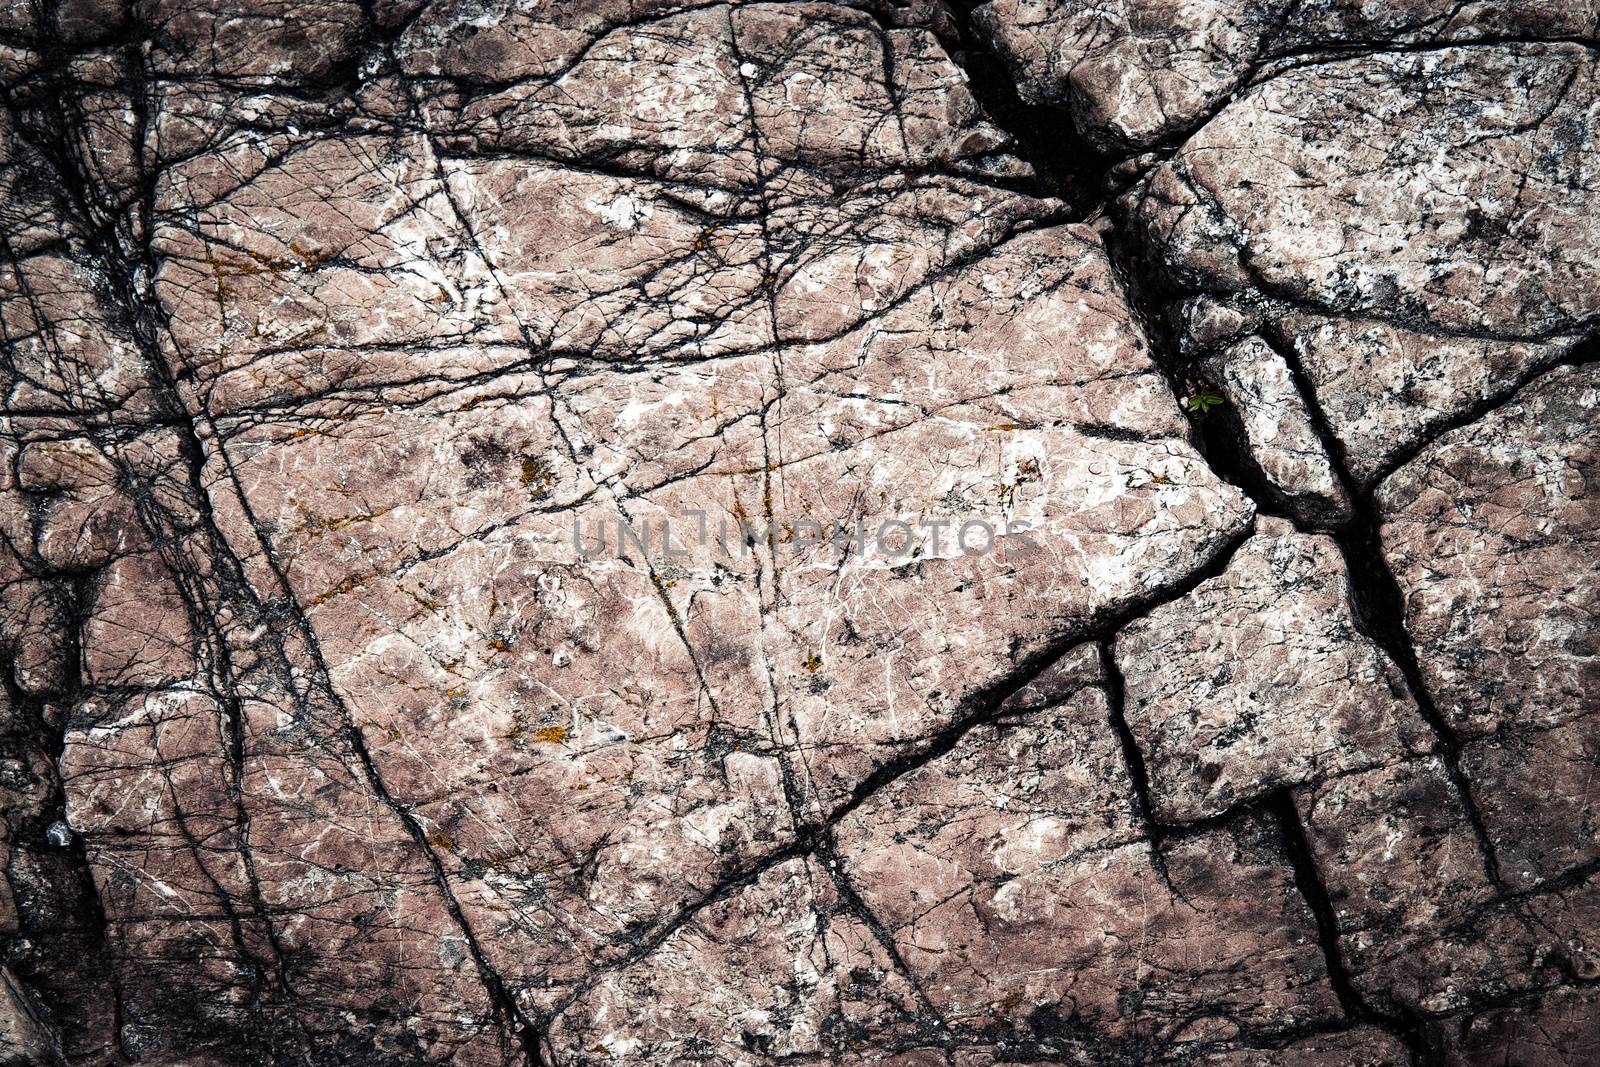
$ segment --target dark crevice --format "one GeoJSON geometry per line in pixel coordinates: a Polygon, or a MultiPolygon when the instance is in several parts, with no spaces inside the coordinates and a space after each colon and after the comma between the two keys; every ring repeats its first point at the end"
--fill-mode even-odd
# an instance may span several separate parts
{"type": "Polygon", "coordinates": [[[1368,499],[1357,497],[1355,521],[1336,539],[1347,568],[1352,602],[1358,626],[1400,670],[1421,715],[1437,738],[1439,753],[1480,849],[1486,874],[1498,890],[1505,891],[1494,846],[1460,762],[1461,741],[1436,707],[1422,674],[1420,663],[1405,623],[1404,595],[1384,559],[1378,520],[1368,499]]]}
{"type": "Polygon", "coordinates": [[[554,1021],[607,976],[625,970],[650,956],[677,932],[685,927],[707,908],[730,899],[739,892],[754,885],[763,874],[785,863],[811,855],[820,839],[820,833],[814,829],[796,835],[796,841],[771,852],[722,877],[693,900],[683,905],[664,920],[642,926],[633,939],[631,950],[617,958],[591,968],[588,974],[541,1016],[547,1029],[552,1028],[554,1021]]]}
{"type": "Polygon", "coordinates": [[[1424,678],[1416,649],[1405,623],[1405,596],[1385,557],[1381,534],[1383,517],[1372,490],[1360,485],[1351,475],[1344,444],[1334,432],[1293,345],[1270,329],[1262,331],[1263,338],[1285,360],[1311,425],[1350,500],[1353,514],[1346,528],[1331,532],[1346,566],[1351,604],[1359,630],[1377,645],[1402,674],[1416,706],[1434,734],[1441,759],[1478,844],[1486,875],[1500,893],[1508,891],[1500,872],[1496,850],[1460,762],[1461,739],[1439,711],[1424,678]]]}
{"type": "Polygon", "coordinates": [[[969,712],[928,738],[924,744],[913,747],[882,763],[853,788],[851,795],[827,816],[826,825],[833,826],[886,786],[953,750],[973,729],[1003,719],[1009,712],[1006,702],[1074,647],[1088,643],[1107,644],[1125,624],[1163,604],[1183,597],[1200,584],[1222,573],[1235,551],[1254,531],[1247,526],[1186,573],[1183,580],[1141,597],[1135,597],[1116,610],[1106,612],[1051,644],[1048,648],[1022,662],[1005,681],[968,701],[969,712]]]}
{"type": "MultiPolygon", "coordinates": [[[[1292,345],[1268,328],[1259,334],[1287,363],[1312,427],[1351,503],[1353,515],[1344,526],[1321,530],[1336,541],[1347,568],[1351,603],[1358,626],[1400,670],[1421,713],[1438,739],[1442,759],[1480,848],[1486,874],[1498,889],[1505,890],[1491,840],[1459,763],[1460,741],[1435,706],[1423,678],[1418,657],[1404,623],[1404,597],[1384,558],[1380,534],[1381,518],[1372,495],[1351,477],[1343,444],[1334,433],[1292,345]]],[[[1151,342],[1153,357],[1179,401],[1203,383],[1191,360],[1182,355],[1168,313],[1187,294],[1169,283],[1131,232],[1113,232],[1107,248],[1127,291],[1129,302],[1151,342]]],[[[1301,524],[1283,509],[1283,496],[1268,486],[1244,439],[1242,425],[1237,417],[1214,418],[1215,410],[1192,417],[1197,448],[1216,474],[1251,497],[1259,512],[1301,524]]]]}
{"type": "MultiPolygon", "coordinates": [[[[1152,363],[1164,378],[1177,406],[1184,408],[1186,400],[1209,383],[1191,360],[1183,355],[1168,312],[1184,294],[1173,286],[1147,254],[1125,219],[1118,218],[1120,225],[1106,235],[1106,250],[1137,325],[1149,343],[1152,363]]],[[[1214,475],[1246,494],[1258,513],[1295,522],[1281,494],[1270,483],[1245,442],[1243,427],[1236,413],[1213,410],[1190,414],[1191,442],[1214,475]]]]}
{"type": "MultiPolygon", "coordinates": [[[[255,598],[211,511],[203,476],[206,454],[164,357],[160,338],[168,332],[160,310],[143,287],[160,267],[149,242],[154,215],[153,186],[143,181],[144,195],[125,201],[128,210],[117,209],[117,197],[96,198],[97,180],[72,136],[86,126],[82,116],[67,114],[64,102],[72,98],[64,89],[30,102],[34,111],[24,111],[8,96],[16,127],[56,172],[61,211],[102,279],[101,301],[142,355],[154,397],[178,440],[180,457],[175,474],[182,495],[194,510],[195,522],[170,513],[158,502],[163,488],[116,449],[115,413],[101,440],[136,505],[138,515],[178,584],[197,634],[212,632],[208,647],[225,691],[237,684],[226,654],[228,636],[215,625],[224,601],[250,618],[272,613],[255,598]],[[182,546],[197,536],[213,562],[210,568],[189,567],[182,546]]],[[[538,1035],[480,949],[451,890],[441,864],[414,816],[388,794],[355,726],[349,726],[347,737],[372,792],[399,818],[429,866],[448,913],[462,931],[502,1030],[513,1032],[529,1064],[544,1064],[538,1035]]],[[[266,1025],[257,978],[263,970],[276,970],[280,989],[288,992],[284,957],[258,898],[254,909],[279,957],[275,966],[255,960],[240,932],[241,921],[222,887],[214,884],[222,910],[234,929],[240,962],[249,980],[249,1008],[258,1026],[266,1025]]],[[[311,683],[348,717],[333,686],[308,622],[295,612],[315,666],[311,683]]],[[[142,81],[142,59],[130,48],[126,74],[137,111],[149,91],[142,81]]],[[[238,833],[247,842],[249,825],[236,779],[230,790],[240,809],[238,833]]],[[[272,1033],[242,1036],[243,1044],[264,1050],[278,1044],[272,1033]]],[[[231,746],[243,745],[237,722],[224,724],[231,746]]],[[[241,770],[243,753],[235,750],[231,767],[241,770]]],[[[190,841],[203,870],[198,843],[190,841]]],[[[248,851],[241,847],[241,857],[249,867],[248,851]]],[[[295,673],[285,665],[284,678],[295,673]]],[[[224,1035],[211,1033],[212,1043],[224,1035]]]]}
{"type": "Polygon", "coordinates": [[[981,3],[976,0],[952,0],[945,5],[956,15],[958,40],[948,42],[950,54],[967,75],[969,88],[991,122],[1013,138],[1015,154],[1033,168],[1032,194],[1063,199],[1073,218],[1086,218],[1103,209],[1107,198],[1108,175],[1116,161],[1102,154],[1080,136],[1067,109],[1027,103],[1021,99],[1005,62],[991,47],[972,16],[981,3]]]}
{"type": "MultiPolygon", "coordinates": [[[[1199,450],[1213,470],[1226,481],[1242,489],[1254,502],[1259,513],[1288,521],[1307,529],[1332,529],[1332,524],[1310,524],[1296,512],[1286,494],[1270,480],[1249,445],[1241,413],[1231,404],[1224,404],[1194,416],[1192,420],[1199,450]]],[[[1177,392],[1186,397],[1216,386],[1207,376],[1192,365],[1178,370],[1171,380],[1177,392]]]]}
{"type": "MultiPolygon", "coordinates": [[[[70,711],[88,697],[79,639],[93,595],[94,574],[53,577],[57,604],[66,615],[60,679],[46,693],[26,694],[15,681],[10,663],[0,673],[0,683],[11,718],[10,728],[0,732],[0,753],[26,767],[42,764],[47,772],[41,806],[32,812],[14,809],[1,813],[9,825],[12,852],[30,854],[27,864],[16,863],[4,873],[17,906],[15,935],[0,938],[0,959],[37,995],[59,1034],[67,1059],[107,1054],[117,1064],[129,1059],[121,1044],[121,990],[111,960],[109,929],[82,836],[72,833],[64,845],[50,837],[49,827],[66,824],[66,793],[60,771],[70,711]],[[106,1020],[85,1019],[98,1011],[109,1014],[106,1020]]],[[[17,649],[4,649],[7,659],[13,658],[17,649]]]]}
{"type": "Polygon", "coordinates": [[[1373,1007],[1356,987],[1345,960],[1339,934],[1336,910],[1320,874],[1290,789],[1280,789],[1263,798],[1260,807],[1277,821],[1298,891],[1313,915],[1329,981],[1345,1014],[1353,1020],[1383,1029],[1404,1043],[1415,1067],[1431,1067],[1442,1062],[1439,1051],[1430,1045],[1429,1029],[1420,1015],[1382,1012],[1373,1007]]]}
{"type": "Polygon", "coordinates": [[[867,930],[914,992],[925,1020],[924,1028],[939,1034],[948,1034],[950,1026],[929,997],[921,980],[905,959],[894,936],[856,889],[836,851],[831,831],[819,837],[815,850],[845,907],[867,930]]]}
{"type": "MultiPolygon", "coordinates": [[[[1147,768],[1144,757],[1125,715],[1125,683],[1123,674],[1116,661],[1111,642],[1102,642],[1098,649],[1108,707],[1108,722],[1117,738],[1132,787],[1136,807],[1148,840],[1152,863],[1165,884],[1176,895],[1182,897],[1174,885],[1168,871],[1162,846],[1168,831],[1157,821],[1147,768]]],[[[1218,561],[1224,568],[1228,556],[1218,561]]]]}

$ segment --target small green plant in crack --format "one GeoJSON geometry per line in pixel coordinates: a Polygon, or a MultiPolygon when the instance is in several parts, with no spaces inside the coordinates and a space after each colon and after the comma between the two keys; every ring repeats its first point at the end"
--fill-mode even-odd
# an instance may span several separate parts
{"type": "Polygon", "coordinates": [[[1212,389],[1203,386],[1184,399],[1183,404],[1188,411],[1195,414],[1204,414],[1211,409],[1221,406],[1224,402],[1224,398],[1212,389]]]}

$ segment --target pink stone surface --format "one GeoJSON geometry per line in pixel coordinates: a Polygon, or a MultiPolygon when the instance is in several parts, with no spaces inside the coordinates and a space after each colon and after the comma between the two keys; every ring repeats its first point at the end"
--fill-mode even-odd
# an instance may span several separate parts
{"type": "Polygon", "coordinates": [[[1595,814],[1597,142],[1593,5],[1378,3],[800,3],[61,0],[0,10],[0,1065],[939,1065],[1581,1064],[1600,1024],[1600,845],[1595,814]]]}

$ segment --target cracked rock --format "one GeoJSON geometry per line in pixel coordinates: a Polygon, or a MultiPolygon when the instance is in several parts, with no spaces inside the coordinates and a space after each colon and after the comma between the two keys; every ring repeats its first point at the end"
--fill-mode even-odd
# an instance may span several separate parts
{"type": "Polygon", "coordinates": [[[1454,1067],[1510,1059],[1535,1067],[1565,1067],[1583,1062],[1595,1038],[1595,991],[1564,988],[1525,1002],[1452,1021],[1444,1026],[1446,1062],[1454,1067]]]}
{"type": "Polygon", "coordinates": [[[1437,4],[1424,0],[895,3],[470,0],[39,0],[0,11],[0,1063],[82,1067],[589,1067],[658,1064],[1134,1067],[1582,1062],[1598,1020],[1593,678],[1597,111],[1593,3],[1437,4]]]}
{"type": "Polygon", "coordinates": [[[1507,897],[1500,889],[1464,801],[1440,758],[1423,758],[1334,779],[1298,790],[1296,801],[1314,860],[1326,881],[1340,942],[1354,987],[1380,1009],[1442,1016],[1477,1008],[1508,996],[1558,985],[1565,973],[1594,973],[1596,886],[1592,877],[1525,897],[1507,897]]]}
{"type": "Polygon", "coordinates": [[[1115,658],[1125,680],[1126,717],[1149,771],[1154,814],[1163,822],[1190,822],[1217,814],[1269,791],[1382,764],[1427,747],[1432,740],[1400,671],[1360,628],[1351,603],[1350,579],[1336,543],[1328,537],[1299,534],[1283,520],[1260,519],[1255,534],[1235,553],[1223,573],[1130,624],[1116,636],[1115,658]]]}
{"type": "Polygon", "coordinates": [[[1310,56],[1356,50],[1386,51],[1509,36],[1535,38],[1592,37],[1600,23],[1600,9],[1590,0],[1505,5],[1424,0],[1319,0],[1309,4],[1280,0],[1116,0],[1095,5],[1072,0],[990,0],[976,9],[976,24],[1009,65],[1023,99],[1067,108],[1082,134],[1098,147],[1127,149],[1148,146],[1193,128],[1258,78],[1310,56]]]}
{"type": "Polygon", "coordinates": [[[1600,451],[1595,414],[1600,405],[1600,373],[1592,366],[1555,369],[1482,420],[1442,437],[1382,484],[1377,497],[1384,514],[1383,548],[1405,595],[1406,624],[1416,642],[1423,677],[1443,716],[1468,740],[1464,759],[1509,879],[1521,886],[1552,877],[1600,857],[1590,780],[1596,766],[1593,696],[1600,688],[1594,619],[1600,588],[1596,533],[1600,504],[1590,483],[1600,451]]]}
{"type": "Polygon", "coordinates": [[[0,968],[0,1065],[7,1067],[60,1067],[65,1064],[58,1037],[50,1023],[44,1018],[29,992],[17,981],[8,968],[0,968]]]}
{"type": "Polygon", "coordinates": [[[1286,361],[1259,337],[1251,336],[1204,363],[1206,374],[1221,387],[1224,401],[1240,421],[1246,446],[1274,492],[1284,499],[1286,508],[1303,523],[1336,527],[1349,521],[1352,509],[1345,488],[1317,433],[1286,361]]]}
{"type": "Polygon", "coordinates": [[[1528,378],[1569,353],[1600,312],[1595,296],[1597,162],[1595,53],[1578,45],[1519,44],[1372,54],[1296,65],[1241,94],[1194,135],[1127,200],[1157,268],[1182,287],[1211,292],[1293,358],[1356,482],[1367,486],[1442,428],[1504,398],[1528,378]]]}
{"type": "Polygon", "coordinates": [[[838,826],[838,855],[854,887],[940,1019],[950,1027],[1039,1028],[1049,1019],[1068,1019],[1108,1055],[1124,1055],[1143,1038],[1165,1047],[1308,1022],[1336,1010],[1306,909],[1270,825],[1250,821],[1162,846],[1145,836],[1093,648],[1081,648],[1067,657],[1079,679],[1062,696],[971,731],[950,751],[877,793],[838,826]],[[1243,992],[1271,988],[1272,997],[1243,992]]]}

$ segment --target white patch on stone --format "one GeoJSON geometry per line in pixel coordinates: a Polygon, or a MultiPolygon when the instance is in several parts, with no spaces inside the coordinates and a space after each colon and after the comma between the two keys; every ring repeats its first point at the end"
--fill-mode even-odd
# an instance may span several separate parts
{"type": "Polygon", "coordinates": [[[596,195],[585,202],[586,209],[597,215],[611,228],[630,231],[639,229],[642,224],[653,216],[654,208],[649,201],[636,198],[628,194],[624,194],[606,202],[596,195]]]}

